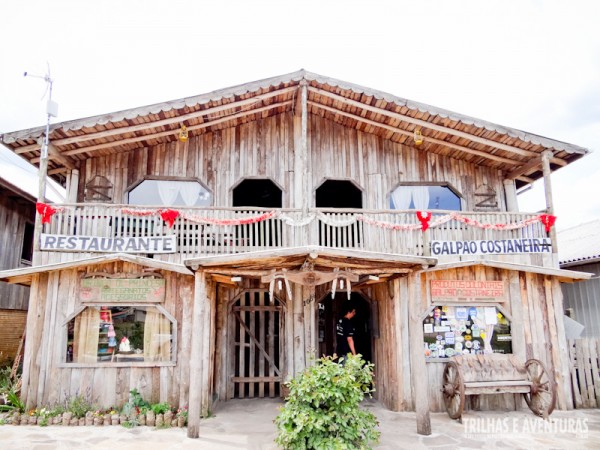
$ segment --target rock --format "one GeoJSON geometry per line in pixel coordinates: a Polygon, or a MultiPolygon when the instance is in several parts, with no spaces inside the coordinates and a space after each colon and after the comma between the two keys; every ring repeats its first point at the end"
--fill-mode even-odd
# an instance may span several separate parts
{"type": "Polygon", "coordinates": [[[62,424],[65,426],[69,426],[72,419],[72,413],[70,412],[64,412],[62,416],[62,424]]]}
{"type": "Polygon", "coordinates": [[[156,427],[160,427],[164,426],[164,418],[163,414],[157,414],[156,416],[156,420],[155,425],[156,427]]]}
{"type": "Polygon", "coordinates": [[[156,417],[154,412],[152,411],[148,411],[146,414],[146,422],[147,426],[155,426],[156,421],[156,417]]]}
{"type": "Polygon", "coordinates": [[[112,424],[112,419],[110,414],[106,414],[105,413],[103,422],[104,426],[108,426],[112,424]]]}

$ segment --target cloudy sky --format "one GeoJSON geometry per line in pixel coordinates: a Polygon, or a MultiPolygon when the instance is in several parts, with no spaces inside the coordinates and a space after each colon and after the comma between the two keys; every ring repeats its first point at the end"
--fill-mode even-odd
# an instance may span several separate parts
{"type": "MultiPolygon", "coordinates": [[[[583,146],[597,152],[553,174],[553,186],[559,229],[600,218],[600,35],[596,32],[600,15],[600,2],[573,0],[401,1],[282,1],[164,1],[142,0],[89,2],[77,0],[3,0],[0,4],[0,56],[0,132],[7,132],[45,124],[44,81],[23,76],[23,71],[44,75],[49,63],[54,84],[53,99],[59,103],[59,121],[64,121],[204,93],[217,89],[294,71],[300,68],[505,125],[583,146]]],[[[535,188],[519,197],[522,211],[537,211],[544,208],[543,187],[536,182],[535,188]]],[[[1,153],[0,168],[6,170],[8,156],[1,153]]]]}

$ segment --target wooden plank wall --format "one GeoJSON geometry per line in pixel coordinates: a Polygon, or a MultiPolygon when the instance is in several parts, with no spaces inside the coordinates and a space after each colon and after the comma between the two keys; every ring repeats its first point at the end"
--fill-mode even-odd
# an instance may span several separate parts
{"type": "MultiPolygon", "coordinates": [[[[166,401],[174,405],[187,405],[189,377],[189,356],[192,330],[190,324],[193,299],[193,277],[163,271],[167,288],[166,300],[162,305],[178,322],[177,366],[157,367],[92,367],[80,368],[60,367],[60,362],[64,360],[66,349],[66,321],[74,313],[80,310],[81,305],[78,299],[78,288],[81,271],[73,269],[49,274],[41,274],[33,286],[32,307],[29,316],[25,363],[24,374],[24,392],[28,406],[50,405],[64,400],[66,396],[81,394],[87,395],[101,407],[120,406],[127,401],[130,389],[137,388],[147,400],[155,402],[166,401]]],[[[82,272],[139,273],[143,267],[130,263],[119,262],[98,266],[89,266],[82,272]]]]}
{"type": "Polygon", "coordinates": [[[315,115],[309,115],[308,163],[307,174],[294,172],[294,121],[291,113],[285,113],[253,122],[191,138],[185,143],[163,144],[129,152],[103,156],[86,160],[81,173],[78,199],[82,202],[85,184],[97,175],[104,176],[114,184],[114,203],[125,203],[125,189],[149,175],[156,176],[197,177],[214,193],[214,206],[232,206],[231,189],[245,177],[269,177],[283,189],[283,207],[301,207],[301,196],[294,196],[294,176],[309,177],[309,192],[313,193],[308,205],[314,205],[314,191],[326,178],[354,180],[365,191],[363,207],[370,209],[388,209],[389,193],[401,182],[423,181],[449,182],[462,193],[466,201],[465,210],[472,209],[474,203],[473,190],[481,184],[487,184],[497,191],[500,210],[505,210],[502,179],[498,171],[408,147],[348,128],[315,115]]]}
{"type": "MultiPolygon", "coordinates": [[[[35,205],[31,202],[14,198],[8,190],[0,188],[0,270],[13,269],[26,266],[21,263],[25,225],[28,221],[33,224],[35,218],[35,205]]],[[[6,309],[27,310],[29,297],[29,287],[0,282],[0,309],[6,309]]]]}
{"type": "Polygon", "coordinates": [[[584,339],[569,340],[570,375],[574,396],[575,408],[600,408],[600,339],[596,338],[582,338],[584,339]]]}
{"type": "Polygon", "coordinates": [[[414,410],[411,382],[410,349],[408,331],[408,312],[407,277],[388,282],[375,284],[363,293],[377,303],[379,337],[373,336],[373,360],[375,364],[375,397],[388,408],[395,411],[407,411],[414,410]]]}

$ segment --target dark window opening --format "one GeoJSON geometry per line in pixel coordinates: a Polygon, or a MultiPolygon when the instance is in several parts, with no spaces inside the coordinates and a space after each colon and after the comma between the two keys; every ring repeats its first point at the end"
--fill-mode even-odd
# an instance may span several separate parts
{"type": "Polygon", "coordinates": [[[33,252],[34,230],[34,224],[27,222],[26,221],[24,229],[23,243],[22,247],[21,258],[22,261],[30,264],[32,260],[33,252]]]}
{"type": "Polygon", "coordinates": [[[233,193],[233,206],[236,207],[248,206],[253,207],[278,208],[282,207],[282,190],[270,180],[266,179],[247,179],[242,181],[239,185],[234,188],[233,193]]]}
{"type": "Polygon", "coordinates": [[[316,191],[316,208],[362,208],[362,191],[351,182],[344,180],[326,180],[316,191]]]}

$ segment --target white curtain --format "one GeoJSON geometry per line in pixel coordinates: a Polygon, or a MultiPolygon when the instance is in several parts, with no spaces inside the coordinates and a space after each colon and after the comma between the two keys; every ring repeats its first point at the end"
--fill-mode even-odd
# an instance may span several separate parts
{"type": "Polygon", "coordinates": [[[429,186],[414,186],[412,190],[412,196],[414,205],[416,210],[427,210],[429,203],[429,186]]]}
{"type": "Polygon", "coordinates": [[[169,361],[171,352],[171,323],[162,313],[150,307],[146,313],[144,332],[144,361],[169,361]]]}
{"type": "Polygon", "coordinates": [[[89,307],[75,318],[73,352],[73,361],[77,363],[96,363],[98,360],[98,352],[100,324],[100,311],[95,308],[89,307]]]}
{"type": "Polygon", "coordinates": [[[157,181],[159,196],[163,205],[168,206],[173,205],[176,199],[180,189],[180,182],[174,181],[157,181]]]}
{"type": "Polygon", "coordinates": [[[408,186],[398,186],[392,193],[392,199],[394,206],[396,210],[408,210],[410,205],[412,192],[412,187],[408,186]]]}
{"type": "Polygon", "coordinates": [[[201,189],[201,186],[196,182],[187,182],[179,182],[179,191],[181,195],[186,206],[194,206],[198,200],[201,189]]]}

